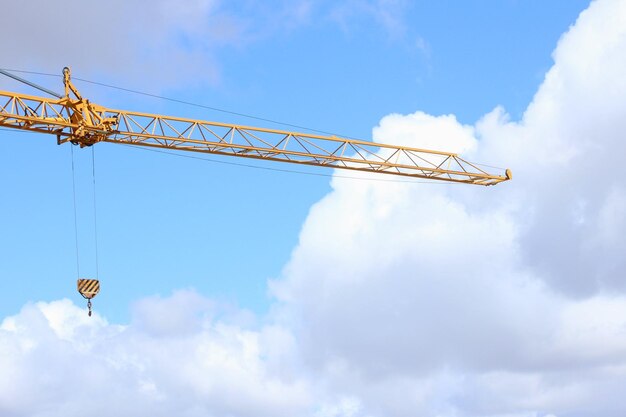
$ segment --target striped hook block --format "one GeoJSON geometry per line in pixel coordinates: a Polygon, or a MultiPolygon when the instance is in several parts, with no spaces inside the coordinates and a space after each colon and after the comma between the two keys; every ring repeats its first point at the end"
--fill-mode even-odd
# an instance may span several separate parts
{"type": "Polygon", "coordinates": [[[77,279],[77,287],[78,291],[83,297],[87,299],[91,299],[95,297],[98,293],[100,289],[100,285],[99,280],[95,279],[77,279]]]}

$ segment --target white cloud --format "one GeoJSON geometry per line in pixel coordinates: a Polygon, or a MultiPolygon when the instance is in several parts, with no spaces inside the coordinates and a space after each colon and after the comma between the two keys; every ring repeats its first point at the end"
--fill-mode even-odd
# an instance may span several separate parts
{"type": "Polygon", "coordinates": [[[454,115],[436,117],[420,112],[408,115],[391,114],[383,118],[378,126],[374,128],[373,135],[375,141],[380,142],[391,140],[395,143],[409,146],[415,144],[415,138],[419,136],[419,147],[425,149],[454,152],[467,154],[475,150],[477,142],[474,136],[474,129],[469,126],[464,126],[457,123],[454,115]]]}
{"type": "Polygon", "coordinates": [[[70,416],[87,414],[93,416],[167,416],[171,415],[194,416],[296,416],[308,407],[309,395],[306,382],[291,372],[288,360],[283,360],[278,354],[289,356],[290,342],[278,326],[249,331],[231,323],[231,318],[210,319],[216,312],[209,301],[192,292],[184,291],[165,299],[152,298],[140,302],[135,310],[132,323],[127,326],[110,325],[96,313],[90,320],[83,309],[79,309],[67,300],[25,306],[19,314],[3,320],[0,330],[0,415],[5,416],[70,416]]]}
{"type": "Polygon", "coordinates": [[[425,415],[589,415],[618,416],[626,411],[622,381],[626,376],[626,268],[625,179],[619,173],[620,160],[626,152],[622,134],[626,129],[626,41],[626,1],[595,1],[561,40],[554,54],[555,63],[520,122],[512,122],[500,107],[473,126],[463,126],[452,116],[431,116],[421,113],[387,116],[374,131],[375,140],[438,149],[448,147],[478,161],[512,167],[515,180],[486,190],[469,187],[356,182],[334,177],[332,192],[312,208],[283,279],[273,283],[273,290],[287,311],[299,319],[297,338],[309,367],[326,370],[335,392],[360,400],[363,408],[381,415],[412,416],[418,408],[425,415]],[[404,380],[404,397],[417,401],[396,401],[398,378],[404,380]]]}

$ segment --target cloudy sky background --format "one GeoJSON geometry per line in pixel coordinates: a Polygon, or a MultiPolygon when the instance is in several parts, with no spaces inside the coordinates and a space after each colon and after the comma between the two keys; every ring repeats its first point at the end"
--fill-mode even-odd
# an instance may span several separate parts
{"type": "MultiPolygon", "coordinates": [[[[0,414],[10,416],[122,415],[371,417],[376,416],[496,416],[503,417],[622,416],[626,411],[626,261],[626,182],[619,167],[626,150],[626,0],[592,1],[552,48],[553,63],[518,117],[499,106],[473,120],[450,113],[427,113],[419,109],[383,116],[371,132],[375,141],[459,151],[470,160],[511,167],[515,180],[487,189],[465,186],[418,186],[399,182],[357,181],[335,176],[311,206],[280,273],[262,282],[270,300],[265,310],[229,303],[182,281],[175,291],[159,295],[147,290],[133,301],[126,321],[98,313],[89,320],[81,303],[65,299],[27,302],[1,320],[0,337],[0,414]]],[[[71,52],[55,53],[31,38],[25,48],[43,48],[29,60],[15,56],[21,67],[36,68],[43,64],[62,67],[69,59],[95,78],[112,67],[98,64],[125,59],[132,70],[125,80],[144,88],[158,82],[170,91],[189,87],[187,80],[212,89],[231,82],[216,57],[221,47],[240,48],[293,34],[323,14],[339,30],[349,34],[357,16],[375,25],[389,43],[411,38],[428,68],[428,55],[436,53],[403,16],[407,4],[391,1],[367,2],[351,1],[335,6],[325,2],[283,2],[275,11],[244,1],[236,13],[216,2],[196,2],[183,9],[161,1],[149,10],[127,1],[112,5],[116,19],[93,21],[94,38],[80,38],[71,52]]],[[[50,23],[63,17],[63,11],[46,5],[50,23]]],[[[83,11],[82,1],[67,7],[83,11]]]]}

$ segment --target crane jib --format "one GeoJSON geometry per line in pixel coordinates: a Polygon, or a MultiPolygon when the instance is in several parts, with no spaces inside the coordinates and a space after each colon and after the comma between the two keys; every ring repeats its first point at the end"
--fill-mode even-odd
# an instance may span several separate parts
{"type": "Polygon", "coordinates": [[[69,68],[64,68],[65,97],[26,81],[26,83],[59,98],[55,99],[10,92],[0,91],[0,126],[56,135],[59,143],[71,142],[82,147],[104,142],[251,158],[402,176],[481,185],[494,185],[512,178],[511,170],[503,169],[496,173],[491,172],[452,153],[329,136],[183,118],[111,109],[84,100],[72,82],[69,68]]]}

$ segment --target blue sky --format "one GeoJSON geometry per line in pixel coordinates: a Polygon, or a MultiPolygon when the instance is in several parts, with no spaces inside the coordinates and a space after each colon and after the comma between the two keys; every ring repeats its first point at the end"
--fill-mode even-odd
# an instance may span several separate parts
{"type": "MultiPolygon", "coordinates": [[[[623,276],[626,243],[626,183],[618,171],[624,151],[626,84],[626,2],[622,0],[417,2],[394,0],[227,2],[218,0],[133,2],[114,0],[106,5],[68,0],[62,6],[39,0],[11,6],[0,17],[7,32],[21,34],[3,55],[2,68],[39,72],[20,76],[61,92],[60,71],[69,64],[75,77],[343,135],[411,146],[453,148],[474,161],[512,168],[514,180],[489,188],[440,184],[413,184],[347,179],[331,170],[258,163],[213,157],[203,160],[108,144],[95,145],[99,275],[103,290],[94,301],[95,316],[87,318],[84,300],[77,294],[71,148],[43,135],[0,130],[0,174],[4,192],[0,208],[0,370],[0,415],[82,415],[88,404],[92,416],[119,415],[370,417],[374,416],[615,417],[624,415],[626,285],[623,276]],[[72,9],[72,25],[56,25],[65,20],[72,9]],[[285,173],[273,169],[294,169],[305,173],[285,173]]],[[[76,80],[81,93],[94,102],[114,108],[273,127],[278,124],[135,94],[76,80]]],[[[96,275],[92,150],[74,148],[80,276],[96,275]]],[[[0,77],[0,89],[37,93],[11,80],[0,77]]]]}
{"type": "MultiPolygon", "coordinates": [[[[184,60],[169,63],[180,75],[134,86],[137,68],[125,72],[122,62],[108,62],[100,66],[68,58],[55,66],[30,54],[3,67],[58,74],[63,65],[74,66],[74,76],[243,113],[360,138],[371,139],[371,130],[385,114],[424,111],[431,114],[454,114],[462,123],[472,123],[499,104],[518,119],[552,62],[550,54],[557,40],[587,4],[583,0],[551,3],[506,1],[502,2],[393,2],[373,4],[318,2],[303,17],[271,17],[271,9],[289,8],[282,3],[260,6],[241,1],[219,6],[223,13],[243,21],[241,38],[214,46],[204,39],[194,39],[185,27],[172,29],[173,47],[210,50],[213,78],[189,78],[184,60]]],[[[149,294],[165,295],[178,288],[191,288],[256,311],[267,309],[266,279],[278,277],[298,239],[299,230],[311,205],[329,191],[328,178],[285,174],[178,158],[104,144],[96,148],[100,270],[104,290],[96,303],[105,316],[127,321],[130,301],[149,294]]],[[[3,275],[10,277],[10,291],[2,291],[1,314],[15,313],[25,302],[74,296],[75,258],[69,148],[56,146],[53,138],[3,131],[3,169],[7,197],[16,203],[4,205],[5,229],[3,275]]],[[[151,99],[77,82],[87,98],[110,107],[256,125],[269,125],[252,119],[151,99]]],[[[75,151],[78,176],[87,177],[78,188],[81,273],[93,276],[95,271],[90,150],[75,151]]],[[[28,76],[53,90],[63,90],[59,78],[28,76]]],[[[33,92],[4,79],[8,89],[33,92]]],[[[140,61],[142,49],[128,51],[140,61]]]]}

